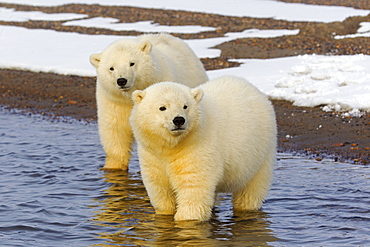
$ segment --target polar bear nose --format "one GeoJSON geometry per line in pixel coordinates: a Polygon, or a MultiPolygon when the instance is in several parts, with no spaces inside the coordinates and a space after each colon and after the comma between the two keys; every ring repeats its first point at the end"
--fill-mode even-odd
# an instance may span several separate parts
{"type": "Polygon", "coordinates": [[[178,127],[182,126],[185,122],[185,118],[181,117],[175,117],[173,120],[174,125],[178,127]]]}
{"type": "Polygon", "coordinates": [[[127,84],[127,79],[125,78],[121,78],[117,79],[117,82],[118,86],[123,87],[127,84]]]}

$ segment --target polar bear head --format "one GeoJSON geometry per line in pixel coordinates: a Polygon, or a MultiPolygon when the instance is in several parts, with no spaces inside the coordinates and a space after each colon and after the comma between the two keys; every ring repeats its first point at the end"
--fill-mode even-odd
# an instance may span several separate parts
{"type": "Polygon", "coordinates": [[[115,94],[119,94],[123,92],[131,92],[137,89],[143,89],[147,87],[148,82],[152,81],[152,75],[154,74],[155,66],[151,58],[152,44],[148,41],[139,42],[139,41],[132,39],[122,39],[113,43],[105,49],[102,53],[96,54],[92,54],[90,57],[91,64],[97,69],[98,79],[104,89],[109,92],[115,94]]]}
{"type": "Polygon", "coordinates": [[[203,91],[199,88],[192,89],[181,84],[170,82],[162,82],[152,85],[143,91],[139,90],[133,92],[132,97],[134,104],[130,119],[131,124],[135,135],[144,137],[146,139],[151,138],[153,143],[157,140],[166,140],[167,142],[176,143],[198,125],[200,121],[201,112],[199,103],[203,96],[203,91]]]}

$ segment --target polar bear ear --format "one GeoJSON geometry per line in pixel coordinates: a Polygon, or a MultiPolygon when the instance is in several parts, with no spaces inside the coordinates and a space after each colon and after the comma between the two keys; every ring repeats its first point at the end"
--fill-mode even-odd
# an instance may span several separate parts
{"type": "Polygon", "coordinates": [[[148,41],[143,41],[140,45],[140,50],[148,54],[150,53],[152,48],[152,44],[148,41]]]}
{"type": "Polygon", "coordinates": [[[203,90],[199,88],[194,88],[196,89],[192,89],[191,92],[191,93],[196,101],[196,102],[200,102],[203,96],[203,90]]]}
{"type": "Polygon", "coordinates": [[[132,95],[132,100],[137,104],[141,102],[144,97],[146,93],[146,92],[141,90],[137,90],[133,92],[132,95]]]}
{"type": "Polygon", "coordinates": [[[101,60],[101,54],[93,54],[90,56],[90,60],[91,64],[97,68],[98,67],[101,60]]]}

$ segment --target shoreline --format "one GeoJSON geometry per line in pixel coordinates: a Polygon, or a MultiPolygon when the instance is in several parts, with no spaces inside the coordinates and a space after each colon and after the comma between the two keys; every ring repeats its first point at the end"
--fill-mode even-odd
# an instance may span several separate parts
{"type": "MultiPolygon", "coordinates": [[[[257,58],[261,59],[292,56],[307,54],[324,54],[339,55],[370,54],[368,47],[369,38],[339,39],[334,39],[332,33],[343,35],[354,33],[358,28],[360,22],[370,22],[370,15],[362,17],[350,17],[342,22],[324,23],[293,22],[264,18],[234,17],[183,11],[137,8],[133,7],[119,7],[121,12],[110,7],[97,5],[69,5],[54,7],[38,7],[32,6],[0,3],[0,7],[9,7],[24,11],[39,11],[51,13],[81,13],[86,14],[90,17],[101,16],[107,16],[119,19],[123,22],[133,22],[153,19],[156,23],[176,25],[200,25],[217,27],[216,31],[193,34],[175,34],[182,39],[197,39],[222,36],[226,33],[240,31],[250,28],[267,29],[300,29],[299,35],[292,36],[285,36],[274,38],[253,38],[237,39],[214,47],[222,51],[221,56],[217,58],[207,58],[201,59],[207,71],[238,66],[238,63],[229,61],[229,59],[244,58],[257,58]]],[[[360,117],[348,117],[338,113],[322,111],[320,107],[311,108],[294,106],[291,102],[279,100],[272,100],[276,114],[278,126],[278,151],[301,155],[313,158],[319,161],[325,157],[337,161],[353,163],[366,165],[370,163],[370,112],[366,113],[360,117]]],[[[18,70],[0,69],[0,105],[5,109],[9,108],[50,117],[62,116],[78,120],[82,119],[88,122],[96,122],[95,77],[66,76],[49,73],[40,73],[18,70]]],[[[52,29],[57,31],[93,34],[139,35],[139,32],[118,32],[106,29],[63,26],[63,21],[46,21],[6,22],[0,21],[1,25],[20,26],[30,28],[52,29]]],[[[285,2],[292,2],[313,4],[346,6],[365,9],[370,9],[370,1],[366,3],[353,0],[281,0],[285,2]]]]}
{"type": "MultiPolygon", "coordinates": [[[[279,100],[271,100],[275,109],[278,128],[278,151],[302,155],[320,160],[324,158],[328,158],[337,161],[362,164],[370,164],[370,115],[366,114],[359,117],[342,116],[341,113],[325,112],[319,107],[298,107],[287,101],[279,100]]],[[[28,114],[39,114],[49,118],[67,117],[79,121],[96,122],[95,78],[91,77],[65,76],[53,74],[14,70],[0,70],[0,81],[5,82],[4,78],[7,78],[6,83],[2,83],[0,103],[5,109],[15,109],[28,114]],[[43,82],[54,81],[45,88],[43,82]]]]}

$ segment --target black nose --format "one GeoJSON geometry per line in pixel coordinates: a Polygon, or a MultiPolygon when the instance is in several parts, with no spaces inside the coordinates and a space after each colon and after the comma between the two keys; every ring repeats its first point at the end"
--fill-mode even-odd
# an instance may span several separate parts
{"type": "Polygon", "coordinates": [[[127,79],[125,78],[121,78],[117,79],[117,82],[118,86],[123,87],[127,84],[127,79]]]}
{"type": "Polygon", "coordinates": [[[175,117],[173,120],[174,125],[178,127],[182,126],[185,122],[185,119],[182,117],[175,117]]]}

